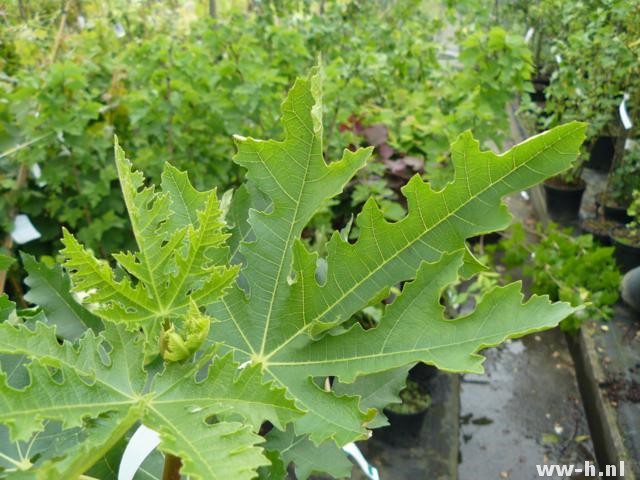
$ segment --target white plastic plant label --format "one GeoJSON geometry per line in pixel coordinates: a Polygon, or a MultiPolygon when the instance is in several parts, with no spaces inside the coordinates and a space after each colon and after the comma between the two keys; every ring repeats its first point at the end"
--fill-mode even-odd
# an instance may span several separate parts
{"type": "Polygon", "coordinates": [[[629,94],[625,93],[619,107],[619,114],[623,125],[626,130],[630,130],[633,125],[627,110],[626,106],[626,102],[629,98],[629,94]]]}
{"type": "MultiPolygon", "coordinates": [[[[141,424],[131,438],[124,452],[120,463],[118,475],[118,480],[132,480],[144,461],[160,443],[160,437],[157,432],[141,424]]],[[[371,480],[380,480],[379,472],[376,468],[370,465],[358,447],[355,443],[350,443],[341,448],[347,455],[351,456],[367,477],[371,480]]]]}
{"type": "Polygon", "coordinates": [[[18,244],[23,244],[41,237],[41,234],[35,228],[26,214],[18,214],[15,218],[14,223],[14,227],[11,233],[13,240],[18,244]]]}
{"type": "Polygon", "coordinates": [[[118,480],[132,480],[138,470],[144,461],[160,443],[160,437],[157,432],[141,424],[131,438],[123,454],[120,464],[118,474],[118,480]]]}
{"type": "Polygon", "coordinates": [[[527,31],[525,35],[524,40],[528,44],[531,40],[535,31],[534,27],[530,27],[527,31]]]}
{"type": "Polygon", "coordinates": [[[41,169],[40,164],[36,163],[32,165],[30,170],[33,177],[36,181],[36,182],[39,187],[43,187],[46,186],[46,182],[42,180],[41,181],[42,173],[41,169]]]}
{"type": "Polygon", "coordinates": [[[372,480],[380,480],[379,472],[376,468],[370,465],[360,450],[355,443],[350,443],[346,445],[341,449],[350,456],[351,456],[361,469],[368,478],[372,480]]]}
{"type": "Polygon", "coordinates": [[[41,169],[38,163],[36,163],[31,166],[31,172],[33,176],[35,179],[39,179],[41,176],[41,169]]]}
{"type": "Polygon", "coordinates": [[[118,22],[114,26],[114,31],[117,38],[121,38],[125,36],[126,34],[125,30],[122,24],[118,22]]]}
{"type": "Polygon", "coordinates": [[[556,54],[555,57],[556,62],[560,65],[562,62],[562,58],[560,54],[556,54]]]}

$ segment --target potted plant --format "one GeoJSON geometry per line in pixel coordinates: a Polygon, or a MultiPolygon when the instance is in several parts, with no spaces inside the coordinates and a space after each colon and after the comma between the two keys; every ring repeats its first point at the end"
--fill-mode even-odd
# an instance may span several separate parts
{"type": "Polygon", "coordinates": [[[586,119],[590,124],[587,136],[585,166],[602,171],[608,171],[620,145],[618,140],[622,133],[617,121],[619,105],[625,92],[630,91],[638,61],[632,47],[633,43],[626,35],[620,25],[633,11],[631,6],[614,9],[599,2],[591,3],[585,2],[574,4],[565,2],[567,6],[561,7],[560,22],[564,28],[553,41],[551,48],[556,64],[547,93],[546,109],[549,116],[547,126],[577,118],[586,119]]]}
{"type": "Polygon", "coordinates": [[[565,331],[571,332],[579,329],[582,321],[588,318],[610,319],[613,313],[613,306],[619,298],[620,273],[613,258],[614,247],[602,247],[596,244],[590,235],[574,236],[570,228],[562,229],[551,222],[543,228],[539,223],[535,230],[527,232],[537,237],[535,242],[527,243],[524,227],[520,224],[514,224],[511,229],[511,234],[505,237],[498,245],[498,251],[505,252],[502,261],[510,268],[522,267],[523,275],[532,279],[531,290],[537,294],[548,294],[551,298],[570,302],[575,305],[586,304],[586,307],[563,321],[560,326],[565,331]]]}
{"type": "Polygon", "coordinates": [[[606,219],[625,224],[631,221],[632,217],[628,215],[627,210],[633,199],[633,191],[637,187],[640,174],[640,149],[635,142],[631,142],[631,147],[624,152],[613,167],[608,177],[607,184],[604,192],[596,198],[596,203],[599,209],[606,219]]]}
{"type": "Polygon", "coordinates": [[[409,378],[404,389],[400,393],[401,403],[393,403],[386,406],[383,411],[389,422],[388,426],[376,431],[376,435],[380,437],[386,442],[393,444],[400,444],[418,437],[422,428],[426,413],[431,403],[431,397],[428,392],[426,386],[409,378]]]}
{"type": "Polygon", "coordinates": [[[635,190],[633,194],[633,200],[627,211],[628,215],[632,217],[632,221],[626,225],[616,228],[611,231],[611,237],[616,248],[615,252],[615,256],[621,271],[626,272],[635,267],[640,265],[640,190],[635,190]]]}
{"type": "Polygon", "coordinates": [[[610,231],[614,228],[618,227],[620,223],[610,220],[608,220],[602,216],[598,216],[596,217],[583,220],[580,225],[583,232],[590,234],[603,246],[607,246],[611,245],[610,231]]]}
{"type": "Polygon", "coordinates": [[[546,180],[543,184],[545,196],[547,211],[552,220],[559,222],[571,222],[577,220],[584,192],[586,188],[586,184],[581,177],[583,166],[583,162],[579,160],[573,168],[566,172],[546,180]]]}

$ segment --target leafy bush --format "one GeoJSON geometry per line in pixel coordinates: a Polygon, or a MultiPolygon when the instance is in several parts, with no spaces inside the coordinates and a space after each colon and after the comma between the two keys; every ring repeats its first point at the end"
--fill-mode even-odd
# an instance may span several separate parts
{"type": "Polygon", "coordinates": [[[637,142],[633,142],[631,146],[618,161],[614,164],[609,176],[604,200],[607,205],[615,205],[623,208],[630,205],[633,199],[633,191],[637,188],[640,175],[640,146],[637,142]]]}
{"type": "Polygon", "coordinates": [[[88,310],[74,316],[79,325],[90,326],[85,317],[103,323],[63,342],[56,334],[54,305],[74,305],[59,282],[56,296],[40,292],[41,310],[16,312],[6,296],[1,296],[0,357],[3,373],[0,416],[5,474],[34,473],[47,478],[71,478],[105,468],[101,461],[139,421],[160,432],[162,452],[181,458],[181,472],[194,478],[253,479],[259,466],[267,478],[284,478],[289,461],[299,462],[298,478],[305,479],[311,471],[346,472],[337,447],[369,436],[368,427],[384,424],[379,412],[388,403],[390,374],[406,375],[406,366],[421,361],[449,371],[481,372],[483,358],[477,351],[511,338],[552,327],[575,310],[566,303],[549,303],[548,298],[534,296],[523,304],[518,282],[488,291],[474,311],[453,321],[445,317],[440,299],[446,285],[479,271],[480,266],[465,246],[465,238],[508,226],[510,216],[501,198],[566,169],[575,159],[586,125],[571,123],[520,144],[501,156],[480,149],[477,141],[467,132],[451,146],[456,178],[439,192],[415,175],[404,188],[409,213],[395,224],[385,221],[374,200],[369,200],[356,220],[361,232],[354,244],[334,233],[322,261],[301,242],[301,232],[319,207],[338,192],[370,156],[371,149],[345,150],[341,161],[327,163],[323,160],[321,87],[318,73],[296,82],[282,108],[284,141],[237,138],[236,164],[247,169],[246,184],[235,192],[228,208],[219,203],[215,190],[199,192],[189,184],[186,174],[166,165],[159,191],[148,185],[116,145],[116,164],[138,251],[115,254],[116,267],[96,257],[65,231],[64,265],[88,310]],[[366,330],[348,323],[352,316],[372,303],[379,303],[396,284],[404,284],[401,294],[386,308],[377,327],[366,330]],[[258,445],[266,440],[256,433],[265,420],[274,425],[264,444],[267,457],[258,445]],[[230,236],[224,231],[223,214],[231,225],[230,236]],[[32,456],[23,456],[25,442],[30,442],[32,456]],[[334,377],[333,392],[327,388],[326,377],[334,377]]]}
{"type": "Polygon", "coordinates": [[[537,242],[527,243],[525,232],[521,224],[515,224],[511,230],[511,235],[502,240],[497,249],[505,253],[501,260],[509,267],[522,267],[522,274],[532,279],[532,293],[547,295],[554,300],[566,301],[575,306],[585,305],[584,309],[576,312],[560,324],[563,330],[572,331],[579,329],[582,322],[587,318],[610,319],[613,312],[612,306],[618,299],[621,276],[613,257],[614,247],[600,247],[590,234],[573,236],[571,229],[562,229],[552,223],[544,227],[538,225],[535,233],[537,242]]]}
{"type": "MultiPolygon", "coordinates": [[[[224,189],[239,185],[243,172],[230,161],[233,151],[232,135],[240,131],[254,137],[276,137],[282,134],[275,121],[278,103],[298,72],[308,69],[321,55],[329,81],[325,94],[326,154],[335,157],[344,145],[363,141],[348,128],[340,128],[355,119],[366,125],[388,120],[393,144],[401,154],[418,153],[437,161],[445,158],[449,142],[465,129],[474,128],[482,141],[501,142],[508,127],[505,105],[520,88],[528,67],[528,54],[522,40],[499,30],[470,35],[461,57],[462,65],[439,60],[440,45],[434,38],[443,25],[426,2],[414,0],[381,8],[377,2],[327,2],[322,14],[311,4],[271,2],[257,3],[253,11],[234,13],[216,19],[195,17],[176,3],[143,6],[119,1],[107,15],[99,2],[70,3],[58,43],[61,16],[55,1],[31,6],[24,21],[17,8],[10,9],[9,22],[1,47],[8,52],[0,81],[0,146],[4,149],[36,139],[35,143],[0,161],[3,177],[0,186],[3,201],[29,215],[43,237],[25,247],[33,253],[51,253],[57,245],[58,225],[63,224],[77,232],[79,238],[103,256],[119,248],[131,248],[131,235],[118,190],[110,145],[113,132],[154,182],[159,182],[164,160],[191,172],[199,189],[214,183],[224,189]],[[42,170],[42,179],[32,178],[19,194],[9,195],[21,164],[31,168],[37,162],[42,170]]],[[[0,224],[5,232],[11,229],[10,207],[0,212],[0,224]]]]}

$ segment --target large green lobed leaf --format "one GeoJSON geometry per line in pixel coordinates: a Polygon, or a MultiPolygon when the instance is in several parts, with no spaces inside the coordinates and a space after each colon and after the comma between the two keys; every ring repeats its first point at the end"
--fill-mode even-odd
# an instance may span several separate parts
{"type": "Polygon", "coordinates": [[[195,362],[169,363],[160,374],[150,377],[143,368],[144,358],[141,334],[126,331],[124,327],[107,323],[105,332],[97,337],[90,329],[81,339],[77,347],[67,341],[61,346],[56,337],[54,328],[38,323],[34,329],[2,323],[0,327],[0,353],[26,356],[31,382],[24,389],[16,390],[6,383],[6,373],[0,375],[0,423],[8,426],[12,441],[24,441],[44,430],[48,421],[58,421],[64,430],[82,427],[87,437],[39,468],[40,478],[76,478],[94,463],[139,420],[160,432],[162,451],[180,456],[183,462],[182,472],[203,479],[253,479],[255,469],[267,462],[256,445],[264,440],[253,432],[267,419],[281,429],[299,414],[293,402],[285,399],[282,391],[264,383],[257,367],[248,367],[240,370],[230,355],[218,356],[215,348],[207,349],[195,362]]]}
{"type": "Polygon", "coordinates": [[[260,365],[266,377],[285,387],[307,414],[296,422],[296,432],[308,435],[317,444],[332,438],[340,445],[367,436],[366,425],[375,417],[375,409],[361,411],[358,396],[338,396],[319,387],[325,376],[338,376],[342,382],[351,382],[357,377],[423,361],[449,371],[482,371],[479,350],[517,336],[553,326],[573,311],[567,304],[550,304],[547,298],[534,297],[524,305],[517,284],[490,292],[472,315],[453,321],[445,320],[439,301],[441,289],[456,280],[469,256],[465,246],[465,238],[505,228],[512,219],[501,197],[531,186],[568,168],[576,158],[586,127],[576,121],[530,139],[501,155],[481,150],[469,132],[461,135],[451,148],[456,178],[441,191],[435,191],[417,175],[402,189],[408,203],[408,216],[393,224],[385,220],[374,201],[368,201],[357,219],[361,234],[353,245],[336,232],[327,245],[326,276],[320,284],[317,273],[318,257],[301,243],[301,231],[321,204],[336,194],[369,157],[370,150],[345,151],[342,161],[327,163],[322,156],[321,89],[319,74],[315,72],[307,79],[298,79],[283,106],[283,125],[286,133],[284,141],[266,141],[237,137],[238,153],[234,161],[247,168],[247,188],[232,201],[231,211],[250,207],[244,217],[235,214],[234,243],[244,264],[240,282],[208,310],[223,323],[209,338],[226,343],[238,360],[260,365]],[[347,331],[339,326],[394,285],[415,279],[387,311],[378,328],[365,332],[357,326],[347,331]]]}

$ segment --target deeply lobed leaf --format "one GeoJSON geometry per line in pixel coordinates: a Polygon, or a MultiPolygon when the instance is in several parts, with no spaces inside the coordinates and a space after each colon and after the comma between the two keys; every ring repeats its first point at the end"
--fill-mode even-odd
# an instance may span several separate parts
{"type": "Polygon", "coordinates": [[[501,199],[507,194],[525,189],[568,168],[576,157],[586,126],[575,121],[532,138],[501,155],[481,150],[469,132],[461,135],[452,146],[452,161],[455,168],[454,180],[437,192],[417,175],[402,189],[408,204],[407,216],[394,224],[386,221],[373,199],[368,201],[356,221],[361,235],[351,244],[337,232],[331,237],[324,260],[308,250],[300,239],[304,227],[321,204],[339,192],[348,178],[366,162],[370,150],[346,151],[340,162],[326,163],[322,156],[320,112],[322,105],[319,73],[315,72],[308,78],[297,81],[283,105],[284,140],[278,142],[239,138],[236,162],[247,168],[247,188],[238,193],[231,205],[235,226],[232,243],[238,246],[234,258],[244,264],[239,283],[208,309],[222,324],[209,338],[226,343],[238,360],[260,365],[266,377],[285,387],[307,414],[296,422],[296,433],[308,435],[317,444],[332,438],[340,445],[367,436],[366,427],[377,413],[356,396],[338,396],[321,388],[322,377],[337,376],[344,382],[353,382],[356,378],[423,361],[450,371],[480,371],[479,350],[517,336],[553,326],[573,311],[567,304],[552,304],[546,299],[537,297],[524,304],[517,284],[491,292],[473,315],[454,321],[446,320],[439,305],[440,291],[475,266],[472,256],[465,248],[465,238],[505,228],[512,218],[501,199]],[[397,284],[415,279],[387,311],[378,327],[368,332],[357,326],[345,331],[339,326],[397,284]],[[498,316],[491,314],[491,305],[500,305],[498,316]],[[250,207],[245,216],[237,212],[250,207]]]}
{"type": "MultiPolygon", "coordinates": [[[[235,278],[238,267],[221,265],[220,260],[226,257],[224,223],[215,190],[199,192],[192,187],[186,175],[167,164],[162,176],[161,192],[145,185],[142,173],[135,171],[116,141],[115,154],[123,194],[139,250],[135,252],[118,253],[113,256],[125,273],[119,276],[106,261],[97,259],[88,251],[65,229],[63,238],[65,266],[71,275],[74,291],[83,292],[94,313],[106,320],[126,324],[129,329],[144,327],[154,341],[161,327],[185,329],[194,316],[193,305],[198,308],[217,299],[235,278]]],[[[190,341],[188,351],[181,351],[180,358],[184,358],[194,352],[200,344],[190,341]]],[[[203,326],[204,337],[208,329],[208,321],[203,326]]],[[[167,342],[170,348],[178,344],[167,342]]],[[[175,351],[172,358],[177,359],[175,351]]]]}
{"type": "Polygon", "coordinates": [[[29,385],[22,389],[12,388],[6,381],[6,373],[2,373],[0,387],[0,423],[8,426],[12,441],[26,440],[44,429],[48,421],[58,421],[64,430],[83,426],[88,434],[87,438],[44,467],[47,472],[56,472],[59,478],[71,478],[83,472],[95,462],[108,446],[120,438],[138,421],[161,432],[161,450],[180,456],[184,464],[183,473],[202,479],[252,478],[256,468],[266,463],[257,445],[264,440],[253,432],[264,419],[281,428],[299,415],[294,403],[284,397],[284,391],[265,383],[255,366],[240,370],[230,355],[218,356],[216,348],[209,349],[194,363],[168,363],[161,374],[150,379],[143,368],[144,358],[141,335],[107,323],[103,334],[96,336],[90,329],[80,340],[77,347],[67,342],[61,345],[56,338],[54,328],[38,323],[35,330],[3,323],[0,327],[0,354],[24,355],[28,359],[29,385]],[[88,419],[98,419],[98,426],[87,427],[88,419]]]}

